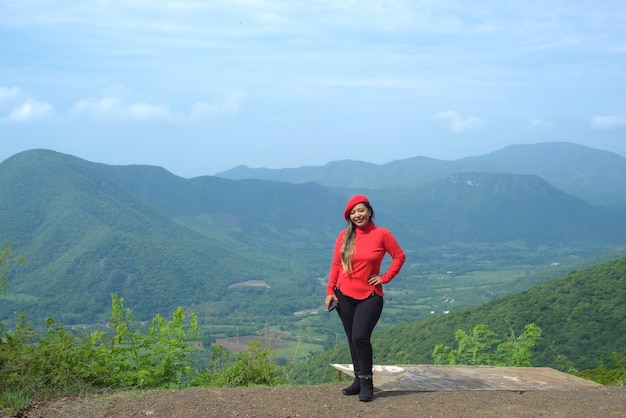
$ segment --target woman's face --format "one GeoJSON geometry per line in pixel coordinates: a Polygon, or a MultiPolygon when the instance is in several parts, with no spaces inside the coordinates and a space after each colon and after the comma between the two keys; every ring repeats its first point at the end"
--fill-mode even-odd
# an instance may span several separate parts
{"type": "Polygon", "coordinates": [[[351,222],[355,224],[358,227],[365,226],[370,221],[371,213],[369,209],[362,203],[360,203],[353,207],[350,213],[350,218],[351,222]]]}

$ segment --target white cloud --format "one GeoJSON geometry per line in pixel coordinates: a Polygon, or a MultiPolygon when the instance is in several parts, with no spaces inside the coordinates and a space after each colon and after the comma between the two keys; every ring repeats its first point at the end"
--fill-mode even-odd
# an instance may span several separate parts
{"type": "Polygon", "coordinates": [[[486,121],[480,118],[474,116],[464,117],[460,115],[456,112],[451,110],[440,112],[433,116],[444,126],[457,133],[461,133],[470,130],[477,129],[485,125],[486,121]]]}
{"type": "Polygon", "coordinates": [[[51,116],[54,112],[54,108],[50,104],[33,100],[28,100],[16,107],[5,119],[5,120],[13,122],[24,122],[36,119],[42,119],[51,116]]]}
{"type": "Polygon", "coordinates": [[[77,116],[85,115],[96,120],[105,121],[168,121],[175,118],[166,105],[158,103],[153,103],[143,100],[138,100],[134,98],[132,93],[122,87],[113,87],[106,90],[103,96],[98,99],[85,99],[81,100],[71,109],[70,114],[77,116]]]}
{"type": "Polygon", "coordinates": [[[619,130],[626,129],[626,116],[608,115],[610,116],[594,116],[591,121],[593,128],[600,130],[619,130]]]}
{"type": "Polygon", "coordinates": [[[213,103],[199,102],[194,103],[188,110],[180,112],[172,111],[169,106],[165,104],[133,99],[132,94],[122,88],[111,88],[100,99],[83,99],[74,106],[69,113],[75,116],[80,116],[84,115],[100,121],[128,121],[141,122],[192,123],[229,115],[238,112],[246,98],[245,94],[238,92],[234,92],[226,96],[221,100],[213,103]]]}
{"type": "MultiPolygon", "coordinates": [[[[626,37],[625,8],[615,8],[616,2],[499,2],[460,2],[456,0],[315,0],[307,2],[272,0],[62,0],[0,1],[0,31],[6,33],[0,81],[0,123],[36,116],[36,106],[24,106],[28,99],[45,101],[55,106],[59,141],[67,151],[76,146],[72,136],[94,131],[93,120],[107,123],[107,133],[117,125],[148,130],[168,145],[172,127],[191,144],[198,137],[194,155],[203,155],[208,124],[215,138],[225,138],[223,148],[233,148],[234,164],[262,164],[267,156],[254,152],[247,156],[240,144],[253,136],[281,152],[272,153],[276,167],[296,164],[312,155],[283,146],[295,135],[309,141],[318,136],[335,143],[349,130],[374,142],[393,125],[398,141],[414,129],[416,113],[430,118],[429,135],[442,138],[403,152],[446,159],[463,157],[457,138],[479,133],[485,145],[524,134],[538,138],[575,138],[582,122],[590,129],[616,129],[623,124],[623,99],[620,95],[625,78],[626,37]],[[102,91],[101,87],[120,83],[132,91],[102,91]],[[219,118],[236,118],[238,124],[219,124],[219,118]],[[258,123],[278,119],[287,131],[272,123],[258,123]],[[496,122],[490,115],[503,115],[496,122]]],[[[353,158],[354,147],[345,142],[331,153],[316,153],[320,161],[353,158]]],[[[224,170],[230,164],[222,154],[214,152],[224,170]]],[[[24,136],[45,137],[39,130],[27,129],[24,136]]],[[[84,147],[111,140],[108,134],[84,147]]],[[[164,159],[176,159],[169,151],[164,159]]]]}
{"type": "Polygon", "coordinates": [[[0,109],[8,109],[4,116],[0,117],[0,121],[5,122],[25,122],[37,119],[42,119],[51,116],[54,112],[53,106],[47,103],[26,97],[22,90],[17,87],[0,87],[0,109]]]}
{"type": "Polygon", "coordinates": [[[171,111],[164,105],[138,101],[131,102],[127,102],[118,97],[106,96],[99,99],[86,99],[79,101],[69,113],[73,115],[86,115],[96,120],[105,121],[170,121],[175,118],[171,111]]]}

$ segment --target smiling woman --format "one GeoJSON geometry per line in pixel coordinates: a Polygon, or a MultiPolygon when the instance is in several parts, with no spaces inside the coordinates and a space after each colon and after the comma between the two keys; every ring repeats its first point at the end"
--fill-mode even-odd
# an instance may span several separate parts
{"type": "Polygon", "coordinates": [[[347,203],[343,214],[347,224],[346,229],[342,230],[336,239],[326,292],[325,305],[327,309],[336,304],[336,309],[343,325],[348,340],[354,374],[354,383],[342,391],[346,395],[359,395],[359,401],[369,402],[373,400],[373,383],[372,379],[373,357],[371,335],[381,315],[383,307],[383,283],[389,283],[399,272],[405,260],[405,254],[393,236],[387,229],[376,226],[373,221],[374,211],[367,197],[363,195],[355,195],[347,203]],[[386,272],[381,274],[381,263],[386,254],[390,255],[392,260],[386,272]]]}

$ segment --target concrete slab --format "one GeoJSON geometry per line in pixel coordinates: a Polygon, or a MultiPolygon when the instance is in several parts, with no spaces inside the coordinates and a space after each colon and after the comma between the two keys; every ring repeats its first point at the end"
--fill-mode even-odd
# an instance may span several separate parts
{"type": "MultiPolygon", "coordinates": [[[[435,391],[458,390],[486,390],[529,391],[567,389],[603,386],[594,382],[561,372],[551,368],[541,367],[514,367],[427,365],[375,365],[373,373],[374,386],[381,391],[435,391]]],[[[354,377],[354,372],[351,364],[331,364],[335,369],[354,377]]]]}

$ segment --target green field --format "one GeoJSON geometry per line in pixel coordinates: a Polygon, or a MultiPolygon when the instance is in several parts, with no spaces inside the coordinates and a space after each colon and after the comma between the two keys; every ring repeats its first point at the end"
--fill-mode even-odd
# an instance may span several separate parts
{"type": "MultiPolygon", "coordinates": [[[[434,315],[440,315],[464,308],[478,305],[492,299],[517,293],[549,279],[562,276],[573,270],[581,268],[593,262],[565,255],[562,262],[554,262],[552,253],[540,264],[507,264],[503,262],[492,262],[481,260],[462,260],[432,259],[428,262],[407,264],[400,275],[385,287],[385,307],[377,331],[391,326],[406,323],[434,315]]],[[[304,359],[346,340],[337,313],[327,313],[323,308],[325,279],[319,277],[319,294],[316,308],[298,311],[292,315],[274,319],[275,323],[266,322],[263,327],[279,331],[263,342],[276,347],[276,357],[285,362],[304,359]]],[[[212,331],[221,328],[221,335],[232,334],[232,325],[219,327],[212,323],[212,331]]],[[[260,328],[246,336],[263,339],[264,329],[260,328]]],[[[540,259],[540,254],[529,254],[528,259],[540,259]]],[[[241,340],[243,328],[238,328],[239,333],[241,340]]]]}

